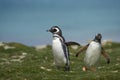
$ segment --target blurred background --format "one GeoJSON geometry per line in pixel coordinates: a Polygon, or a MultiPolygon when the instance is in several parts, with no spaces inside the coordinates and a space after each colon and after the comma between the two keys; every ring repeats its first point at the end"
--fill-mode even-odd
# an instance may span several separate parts
{"type": "Polygon", "coordinates": [[[52,34],[45,31],[55,25],[59,26],[62,29],[63,33],[64,38],[65,36],[66,41],[76,41],[82,44],[86,44],[88,40],[90,40],[94,38],[94,37],[97,33],[101,33],[103,37],[102,41],[103,40],[111,40],[116,42],[120,42],[120,0],[0,0],[0,42],[17,42],[25,44],[31,46],[40,45],[51,44],[52,40],[52,34]]]}

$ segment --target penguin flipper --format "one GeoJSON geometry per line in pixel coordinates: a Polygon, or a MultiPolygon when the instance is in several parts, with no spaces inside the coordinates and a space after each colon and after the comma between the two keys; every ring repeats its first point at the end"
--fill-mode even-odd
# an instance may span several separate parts
{"type": "Polygon", "coordinates": [[[103,47],[102,46],[102,50],[101,53],[105,58],[107,60],[107,64],[111,63],[110,62],[110,58],[108,54],[108,52],[107,54],[103,47]]]}
{"type": "Polygon", "coordinates": [[[81,48],[80,49],[77,53],[76,56],[77,58],[79,54],[88,48],[89,44],[87,44],[87,45],[81,48]]]}
{"type": "Polygon", "coordinates": [[[64,69],[65,67],[65,71],[69,71],[70,69],[70,64],[69,60],[70,60],[69,56],[69,52],[68,48],[66,44],[62,43],[62,45],[65,57],[66,57],[66,61],[65,65],[64,69]]]}
{"type": "Polygon", "coordinates": [[[71,41],[69,42],[65,42],[65,43],[67,46],[76,45],[80,46],[80,44],[76,42],[71,41]]]}

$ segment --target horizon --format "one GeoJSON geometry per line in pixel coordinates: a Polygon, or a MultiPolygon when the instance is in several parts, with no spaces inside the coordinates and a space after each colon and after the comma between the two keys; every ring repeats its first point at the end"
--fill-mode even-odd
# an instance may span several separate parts
{"type": "Polygon", "coordinates": [[[120,30],[120,0],[107,0],[103,1],[95,0],[59,0],[35,0],[37,1],[31,0],[0,0],[0,42],[16,42],[31,46],[49,44],[53,43],[52,42],[52,34],[45,31],[48,29],[52,27],[53,26],[59,26],[62,30],[63,36],[65,37],[66,41],[75,41],[81,44],[85,44],[88,40],[92,40],[97,33],[101,33],[103,37],[102,40],[111,40],[114,42],[120,42],[120,36],[119,38],[120,30]]]}

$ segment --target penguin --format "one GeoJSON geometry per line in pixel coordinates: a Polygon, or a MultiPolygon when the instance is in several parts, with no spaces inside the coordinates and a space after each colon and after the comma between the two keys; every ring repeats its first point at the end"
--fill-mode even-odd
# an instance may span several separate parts
{"type": "Polygon", "coordinates": [[[52,49],[53,53],[54,61],[55,64],[58,69],[62,67],[64,67],[65,71],[69,71],[70,70],[70,66],[69,51],[68,46],[73,45],[79,45],[80,47],[80,44],[79,43],[70,41],[71,42],[66,42],[63,36],[62,35],[62,30],[57,26],[52,26],[54,27],[50,27],[52,28],[48,30],[47,31],[52,33],[53,35],[52,45],[52,49]]]}
{"type": "Polygon", "coordinates": [[[106,59],[107,61],[107,64],[111,63],[110,62],[110,57],[109,56],[105,51],[101,44],[101,42],[102,36],[99,32],[92,41],[85,46],[81,48],[77,54],[76,55],[77,58],[79,54],[85,50],[86,50],[86,53],[84,59],[84,65],[82,69],[83,71],[87,71],[87,69],[89,69],[93,71],[96,71],[96,67],[99,61],[101,53],[106,59]]]}

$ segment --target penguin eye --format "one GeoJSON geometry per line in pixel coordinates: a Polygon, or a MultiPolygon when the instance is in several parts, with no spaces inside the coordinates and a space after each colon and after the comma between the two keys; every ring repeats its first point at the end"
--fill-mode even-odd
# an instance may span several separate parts
{"type": "Polygon", "coordinates": [[[55,33],[59,32],[59,29],[58,28],[54,28],[54,32],[57,32],[55,33]]]}
{"type": "Polygon", "coordinates": [[[52,30],[55,32],[58,30],[54,29],[52,30]]]}

